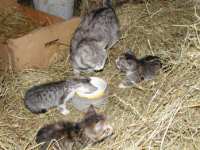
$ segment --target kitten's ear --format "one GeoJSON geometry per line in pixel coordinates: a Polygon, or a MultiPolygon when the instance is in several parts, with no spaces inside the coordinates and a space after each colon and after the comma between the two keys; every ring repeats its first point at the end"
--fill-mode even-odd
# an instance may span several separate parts
{"type": "Polygon", "coordinates": [[[125,48],[125,53],[124,54],[128,55],[134,58],[134,59],[138,59],[137,58],[135,54],[132,49],[128,48],[126,50],[125,48]]]}
{"type": "Polygon", "coordinates": [[[126,50],[125,48],[125,53],[131,55],[135,57],[136,56],[133,50],[129,48],[127,48],[126,50]]]}
{"type": "Polygon", "coordinates": [[[95,114],[96,114],[96,113],[95,109],[93,105],[90,105],[90,106],[87,111],[85,115],[85,116],[89,116],[95,114]]]}

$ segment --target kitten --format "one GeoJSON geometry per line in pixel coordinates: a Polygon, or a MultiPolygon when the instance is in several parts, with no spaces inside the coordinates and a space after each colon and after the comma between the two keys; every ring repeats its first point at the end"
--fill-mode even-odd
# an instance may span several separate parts
{"type": "Polygon", "coordinates": [[[61,113],[65,115],[69,113],[69,111],[66,107],[66,103],[73,98],[74,95],[77,89],[80,89],[84,91],[89,93],[94,91],[97,89],[90,82],[90,78],[81,78],[77,79],[67,80],[53,82],[39,85],[33,87],[27,90],[25,96],[24,101],[26,108],[28,108],[32,113],[36,113],[36,114],[40,113],[44,113],[48,111],[48,109],[52,108],[53,107],[58,107],[61,113]]]}
{"type": "Polygon", "coordinates": [[[159,70],[161,69],[162,65],[159,57],[155,56],[146,56],[140,59],[137,59],[135,55],[130,51],[130,50],[126,52],[121,54],[116,60],[116,64],[118,69],[122,72],[126,73],[126,78],[120,83],[119,87],[122,88],[130,87],[134,85],[134,83],[138,83],[144,80],[149,80],[153,79],[159,70]]]}
{"type": "Polygon", "coordinates": [[[107,50],[111,48],[119,39],[120,35],[119,26],[119,22],[115,12],[113,8],[112,7],[112,1],[110,0],[103,0],[103,7],[96,9],[92,11],[87,15],[83,17],[79,26],[76,30],[72,38],[70,45],[70,58],[73,68],[75,75],[80,76],[78,75],[82,72],[91,72],[103,70],[105,64],[108,56],[108,54],[107,50]]]}
{"type": "Polygon", "coordinates": [[[97,142],[101,141],[108,137],[113,133],[113,129],[110,125],[106,123],[106,119],[104,115],[96,113],[96,112],[92,104],[89,108],[82,121],[78,122],[59,122],[51,124],[46,125],[39,130],[36,136],[36,142],[39,143],[44,143],[40,148],[40,150],[45,150],[52,141],[53,140],[58,142],[51,143],[51,147],[52,147],[57,150],[59,149],[64,150],[78,150],[83,148],[89,144],[93,144],[97,142]]]}

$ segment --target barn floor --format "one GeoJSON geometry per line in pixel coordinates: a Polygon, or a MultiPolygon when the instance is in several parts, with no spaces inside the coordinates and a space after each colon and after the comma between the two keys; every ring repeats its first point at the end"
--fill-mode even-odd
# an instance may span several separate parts
{"type": "MultiPolygon", "coordinates": [[[[97,111],[102,112],[109,116],[109,120],[115,131],[114,135],[110,138],[99,144],[92,146],[86,147],[85,150],[117,150],[150,149],[199,149],[200,145],[200,60],[200,9],[200,4],[198,4],[196,12],[193,2],[186,0],[153,0],[149,3],[135,4],[125,4],[116,10],[121,24],[122,36],[121,40],[110,50],[110,55],[109,60],[103,72],[91,75],[99,76],[107,80],[110,85],[110,95],[108,104],[97,111]],[[140,88],[122,89],[116,88],[123,77],[120,75],[115,66],[115,60],[119,54],[123,52],[127,48],[131,48],[139,58],[145,55],[156,55],[161,57],[164,65],[163,70],[154,80],[139,84],[140,88]]],[[[55,109],[50,110],[48,113],[40,115],[31,114],[24,106],[23,101],[23,95],[26,89],[35,84],[67,78],[73,77],[70,65],[66,59],[65,52],[68,48],[63,50],[63,57],[56,63],[52,65],[46,70],[25,70],[22,72],[14,73],[10,71],[2,73],[0,79],[0,149],[5,150],[20,150],[25,149],[32,150],[38,148],[34,140],[37,130],[45,124],[61,120],[77,120],[81,118],[82,114],[69,105],[71,112],[68,116],[64,117],[55,109]]],[[[4,43],[9,38],[17,37],[27,33],[37,27],[16,11],[5,9],[1,11],[0,18],[1,22],[0,29],[0,42],[4,43]]]]}

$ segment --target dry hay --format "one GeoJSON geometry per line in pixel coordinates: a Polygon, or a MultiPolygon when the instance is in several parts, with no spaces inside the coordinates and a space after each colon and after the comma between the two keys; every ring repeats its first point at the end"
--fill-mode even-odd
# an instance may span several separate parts
{"type": "MultiPolygon", "coordinates": [[[[85,148],[87,150],[106,150],[111,149],[115,150],[152,149],[199,149],[200,145],[200,86],[200,39],[199,35],[200,27],[199,28],[200,19],[198,16],[199,11],[195,11],[194,7],[189,3],[183,0],[169,1],[154,0],[150,3],[135,5],[127,4],[117,10],[120,19],[122,31],[122,39],[110,52],[109,62],[106,66],[105,70],[94,75],[100,76],[108,81],[110,85],[111,91],[108,105],[98,111],[105,112],[109,117],[110,123],[114,126],[115,132],[112,138],[94,146],[85,148]],[[133,48],[137,56],[141,57],[148,54],[157,55],[161,57],[165,68],[155,80],[141,83],[142,89],[133,88],[129,89],[118,89],[117,86],[122,78],[123,78],[116,69],[114,59],[126,48],[133,48]]],[[[71,113],[65,118],[54,109],[50,111],[46,114],[38,115],[31,114],[23,105],[23,95],[25,90],[29,87],[36,84],[65,78],[72,77],[72,72],[67,60],[63,57],[60,61],[50,67],[46,70],[27,70],[17,73],[6,73],[0,78],[1,82],[0,121],[0,149],[18,150],[25,149],[35,149],[37,146],[34,142],[35,135],[38,129],[45,124],[63,119],[73,120],[77,120],[83,115],[70,106],[71,113]]]]}
{"type": "Polygon", "coordinates": [[[0,25],[0,41],[1,43],[6,42],[7,39],[10,38],[14,38],[19,37],[31,31],[39,25],[33,24],[33,22],[29,20],[15,9],[13,8],[3,8],[5,9],[0,9],[0,20],[1,24],[0,25]]]}

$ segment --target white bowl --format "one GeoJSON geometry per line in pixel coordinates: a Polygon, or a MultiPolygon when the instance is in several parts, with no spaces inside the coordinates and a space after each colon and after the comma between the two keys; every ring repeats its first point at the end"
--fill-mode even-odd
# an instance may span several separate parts
{"type": "Polygon", "coordinates": [[[97,90],[91,93],[86,93],[88,92],[84,91],[84,87],[79,89],[77,89],[77,91],[75,95],[72,100],[72,103],[78,110],[83,111],[85,112],[88,108],[91,105],[95,105],[93,106],[99,107],[105,103],[107,99],[108,90],[108,86],[106,81],[100,78],[96,77],[90,77],[91,81],[91,85],[92,83],[96,88],[97,86],[97,90]]]}
{"type": "Polygon", "coordinates": [[[84,91],[83,88],[77,89],[77,90],[76,94],[80,97],[90,99],[95,99],[100,97],[103,96],[105,91],[107,87],[107,82],[104,80],[100,78],[96,77],[90,77],[91,81],[89,82],[97,88],[97,90],[91,93],[89,93],[84,91]]]}

